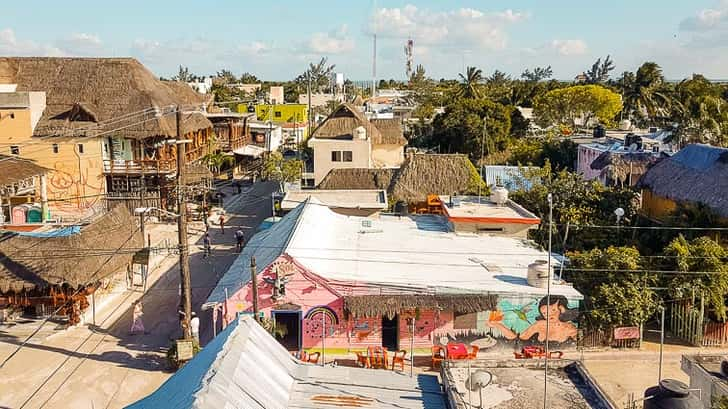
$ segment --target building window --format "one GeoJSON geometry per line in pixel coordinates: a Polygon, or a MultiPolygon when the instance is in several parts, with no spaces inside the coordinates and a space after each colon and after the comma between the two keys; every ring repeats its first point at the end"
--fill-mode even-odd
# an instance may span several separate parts
{"type": "Polygon", "coordinates": [[[276,118],[280,118],[282,115],[281,111],[276,111],[275,110],[274,115],[276,118]]]}
{"type": "Polygon", "coordinates": [[[342,160],[342,152],[340,151],[332,151],[331,154],[331,161],[334,162],[341,162],[342,160]]]}
{"type": "Polygon", "coordinates": [[[352,162],[353,158],[352,155],[352,151],[343,151],[342,153],[343,161],[346,162],[352,162]]]}
{"type": "Polygon", "coordinates": [[[19,146],[15,145],[11,145],[10,148],[10,153],[13,155],[19,155],[20,153],[19,146]]]}
{"type": "Polygon", "coordinates": [[[84,145],[82,144],[78,144],[78,152],[79,154],[83,154],[84,152],[84,145]]]}
{"type": "Polygon", "coordinates": [[[54,144],[56,143],[52,144],[52,150],[54,154],[60,153],[59,152],[59,148],[58,144],[54,144]]]}

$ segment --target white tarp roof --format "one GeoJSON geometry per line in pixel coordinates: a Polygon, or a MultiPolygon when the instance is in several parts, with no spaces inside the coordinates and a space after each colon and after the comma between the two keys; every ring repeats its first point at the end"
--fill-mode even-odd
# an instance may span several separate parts
{"type": "Polygon", "coordinates": [[[234,153],[240,155],[245,156],[260,157],[264,152],[265,154],[265,149],[261,147],[254,145],[246,145],[240,148],[233,150],[234,153]]]}
{"type": "MultiPolygon", "coordinates": [[[[413,378],[403,374],[359,368],[337,367],[323,367],[300,363],[250,316],[244,316],[229,326],[189,362],[171,377],[151,395],[127,407],[127,409],[167,408],[172,409],[233,409],[331,408],[330,402],[315,397],[338,397],[359,398],[377,408],[426,409],[445,409],[444,396],[434,375],[419,375],[413,378]]],[[[344,405],[338,407],[357,407],[344,405]]]]}

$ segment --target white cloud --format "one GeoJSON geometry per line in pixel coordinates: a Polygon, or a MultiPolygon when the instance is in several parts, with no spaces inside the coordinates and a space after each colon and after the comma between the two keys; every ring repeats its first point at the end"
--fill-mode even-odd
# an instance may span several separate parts
{"type": "Polygon", "coordinates": [[[242,44],[237,47],[237,52],[238,50],[241,54],[248,55],[261,55],[269,53],[272,51],[272,46],[262,42],[258,41],[253,41],[247,44],[242,44]]]}
{"type": "Polygon", "coordinates": [[[355,42],[350,36],[348,30],[348,26],[344,24],[338,28],[327,33],[319,32],[313,33],[306,43],[300,48],[304,53],[311,54],[342,54],[351,51],[355,48],[355,42]]]}
{"type": "Polygon", "coordinates": [[[96,56],[104,54],[104,50],[102,41],[97,35],[85,33],[74,33],[69,36],[58,41],[57,44],[58,48],[62,50],[68,55],[89,56],[96,56]]]}
{"type": "Polygon", "coordinates": [[[0,54],[16,56],[62,56],[66,54],[61,50],[59,48],[48,45],[42,45],[30,40],[26,40],[18,39],[14,31],[8,27],[4,29],[0,30],[0,54]]]}
{"type": "Polygon", "coordinates": [[[570,39],[568,40],[552,40],[548,47],[554,50],[560,55],[565,56],[575,56],[582,55],[586,54],[588,48],[586,43],[582,40],[578,39],[570,39]]]}
{"type": "Polygon", "coordinates": [[[431,45],[445,45],[449,47],[500,50],[505,49],[507,42],[507,35],[506,30],[508,26],[528,18],[526,13],[516,12],[510,9],[499,12],[486,12],[470,8],[463,8],[442,12],[437,12],[426,9],[420,9],[413,5],[407,5],[401,8],[382,8],[376,11],[369,24],[368,31],[383,37],[402,38],[410,37],[414,38],[416,43],[431,45]]]}
{"type": "Polygon", "coordinates": [[[717,8],[708,8],[700,10],[693,16],[687,18],[681,21],[679,28],[684,31],[708,31],[718,29],[728,29],[728,0],[719,1],[717,8]]]}

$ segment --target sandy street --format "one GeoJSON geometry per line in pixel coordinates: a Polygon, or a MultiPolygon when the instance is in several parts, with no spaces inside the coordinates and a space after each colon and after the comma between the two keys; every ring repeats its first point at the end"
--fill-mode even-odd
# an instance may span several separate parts
{"type": "MultiPolygon", "coordinates": [[[[0,369],[0,407],[18,408],[120,408],[141,398],[154,390],[172,374],[166,370],[166,360],[163,351],[180,332],[177,310],[178,302],[179,271],[176,255],[172,254],[165,257],[150,274],[150,287],[143,297],[143,321],[147,334],[130,335],[132,303],[143,295],[139,288],[115,294],[114,301],[97,311],[96,325],[82,325],[48,336],[36,336],[0,369]]],[[[190,231],[190,263],[192,275],[192,306],[201,318],[201,339],[203,344],[213,336],[209,314],[201,314],[199,307],[235,257],[235,246],[233,234],[237,226],[243,226],[247,238],[251,237],[256,226],[270,214],[270,195],[277,184],[261,183],[241,195],[232,195],[232,189],[228,188],[225,207],[228,214],[225,235],[215,226],[210,226],[213,256],[206,259],[202,257],[200,231],[190,231]]],[[[9,356],[23,340],[24,336],[12,336],[0,330],[0,361],[9,356]]],[[[174,238],[175,228],[168,228],[167,235],[174,238]]]]}

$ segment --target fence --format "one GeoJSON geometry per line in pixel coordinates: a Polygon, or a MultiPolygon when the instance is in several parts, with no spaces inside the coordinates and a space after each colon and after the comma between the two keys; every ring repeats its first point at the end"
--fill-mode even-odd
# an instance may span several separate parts
{"type": "Polygon", "coordinates": [[[156,191],[147,191],[142,199],[141,192],[111,192],[107,193],[106,198],[107,210],[110,210],[120,204],[126,206],[133,215],[134,209],[142,207],[152,207],[161,208],[162,206],[160,192],[156,191]]]}
{"type": "Polygon", "coordinates": [[[609,329],[596,329],[580,331],[577,342],[577,346],[580,348],[603,348],[607,347],[618,348],[640,348],[640,339],[614,339],[614,332],[613,327],[609,329]]]}
{"type": "Polygon", "coordinates": [[[704,325],[702,342],[702,346],[725,346],[728,342],[728,323],[713,322],[709,322],[704,325]]]}
{"type": "Polygon", "coordinates": [[[700,298],[700,307],[696,309],[694,303],[690,302],[674,303],[670,309],[670,314],[668,322],[668,330],[676,337],[692,345],[697,346],[702,345],[704,321],[704,307],[702,298],[700,298]]]}

